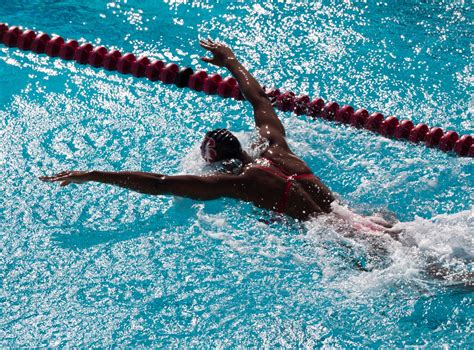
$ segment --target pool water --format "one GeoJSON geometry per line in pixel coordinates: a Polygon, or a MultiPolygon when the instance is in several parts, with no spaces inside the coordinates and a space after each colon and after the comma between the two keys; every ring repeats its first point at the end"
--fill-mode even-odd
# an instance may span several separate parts
{"type": "MultiPolygon", "coordinates": [[[[327,216],[303,223],[284,218],[265,224],[275,215],[230,199],[200,202],[180,198],[147,196],[108,186],[92,184],[62,188],[41,182],[36,177],[66,170],[138,170],[169,174],[202,172],[203,163],[199,158],[199,144],[206,130],[225,126],[238,133],[247,148],[254,138],[252,112],[248,104],[197,93],[0,46],[0,304],[0,347],[74,346],[138,346],[175,348],[320,347],[330,348],[381,347],[473,348],[474,298],[467,275],[474,271],[474,161],[324,121],[279,112],[291,147],[340,198],[340,206],[362,214],[396,215],[404,232],[401,243],[383,235],[350,234],[346,226],[327,216]],[[428,272],[433,265],[445,271],[449,281],[436,279],[428,272]]],[[[303,93],[468,134],[474,134],[472,41],[474,30],[474,10],[466,1],[258,1],[71,1],[31,1],[0,2],[0,21],[120,49],[206,70],[226,73],[198,61],[203,52],[196,43],[199,36],[225,40],[262,84],[303,93]]]]}

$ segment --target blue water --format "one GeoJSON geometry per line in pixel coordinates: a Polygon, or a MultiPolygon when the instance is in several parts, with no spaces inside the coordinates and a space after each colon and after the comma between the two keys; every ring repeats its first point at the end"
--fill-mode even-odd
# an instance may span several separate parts
{"type": "MultiPolygon", "coordinates": [[[[411,346],[473,348],[474,305],[473,290],[462,286],[474,269],[474,160],[454,157],[442,152],[322,121],[281,113],[290,145],[340,198],[341,205],[362,214],[390,211],[398,217],[405,232],[403,244],[384,236],[348,235],[347,227],[328,216],[304,223],[288,220],[267,225],[260,221],[272,215],[250,205],[226,199],[203,203],[172,197],[151,197],[97,184],[61,188],[40,182],[36,177],[65,170],[140,170],[171,174],[203,171],[198,147],[205,130],[227,126],[249,144],[254,137],[251,111],[248,104],[192,92],[0,46],[0,313],[0,347],[73,346],[136,346],[182,348],[311,347],[338,348],[411,346]],[[435,279],[426,271],[435,262],[448,271],[449,282],[435,279]]],[[[474,11],[467,1],[442,1],[321,1],[198,2],[186,1],[31,1],[0,2],[0,21],[91,42],[213,71],[197,59],[202,53],[195,39],[210,36],[227,42],[262,83],[339,102],[474,135],[472,42],[474,34],[474,11]]]]}

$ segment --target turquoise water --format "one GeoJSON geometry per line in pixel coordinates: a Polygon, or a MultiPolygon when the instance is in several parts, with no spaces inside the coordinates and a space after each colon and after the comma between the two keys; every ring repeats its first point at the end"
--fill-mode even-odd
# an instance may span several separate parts
{"type": "MultiPolygon", "coordinates": [[[[474,272],[474,161],[319,120],[280,113],[292,147],[339,197],[342,204],[359,213],[393,212],[402,222],[399,226],[405,230],[403,245],[384,236],[348,235],[347,227],[325,216],[303,224],[288,219],[268,225],[260,221],[273,216],[250,205],[226,199],[202,203],[186,199],[146,196],[98,184],[61,188],[38,181],[36,177],[69,169],[138,170],[166,173],[202,172],[198,147],[205,130],[227,126],[249,144],[254,137],[251,110],[245,103],[222,99],[0,46],[0,201],[0,347],[73,346],[131,346],[221,348],[250,347],[319,347],[332,348],[413,346],[467,348],[473,347],[473,289],[432,278],[426,270],[435,262],[443,266],[452,278],[474,272]]],[[[474,30],[474,10],[467,2],[368,1],[278,2],[102,1],[64,2],[24,1],[0,2],[0,21],[101,44],[178,63],[214,70],[198,61],[197,36],[218,38],[228,43],[262,83],[303,93],[474,135],[472,42],[474,30]]]]}

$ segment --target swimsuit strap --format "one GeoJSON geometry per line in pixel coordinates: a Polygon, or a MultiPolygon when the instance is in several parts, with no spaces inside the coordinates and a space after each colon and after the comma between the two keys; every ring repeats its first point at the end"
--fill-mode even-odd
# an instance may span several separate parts
{"type": "Polygon", "coordinates": [[[267,158],[261,157],[267,160],[270,164],[274,166],[277,170],[262,166],[255,166],[258,168],[278,176],[286,180],[285,188],[279,201],[277,205],[276,211],[283,214],[286,208],[289,196],[290,191],[293,185],[293,180],[305,178],[314,177],[314,175],[309,173],[305,174],[295,174],[291,175],[286,171],[271,160],[267,158]]]}
{"type": "Polygon", "coordinates": [[[307,174],[303,174],[293,175],[292,178],[296,180],[296,179],[309,178],[311,177],[312,179],[314,176],[314,174],[308,173],[307,174]]]}
{"type": "Polygon", "coordinates": [[[289,194],[291,189],[293,185],[293,182],[290,180],[288,180],[285,187],[284,191],[277,205],[277,212],[283,214],[285,211],[289,197],[289,194]]]}
{"type": "Polygon", "coordinates": [[[287,176],[291,176],[291,174],[290,174],[281,167],[279,166],[273,161],[265,157],[261,157],[266,160],[273,166],[279,170],[279,171],[287,176]]]}

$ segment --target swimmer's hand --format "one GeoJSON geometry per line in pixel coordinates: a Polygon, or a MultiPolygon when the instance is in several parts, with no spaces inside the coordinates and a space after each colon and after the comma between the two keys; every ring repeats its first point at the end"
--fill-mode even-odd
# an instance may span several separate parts
{"type": "Polygon", "coordinates": [[[91,180],[89,176],[91,172],[87,171],[65,171],[52,176],[42,176],[38,178],[44,182],[60,182],[60,186],[64,187],[72,183],[81,184],[87,182],[91,180]]]}
{"type": "Polygon", "coordinates": [[[213,54],[213,58],[205,57],[201,57],[202,61],[221,67],[226,67],[229,62],[235,60],[235,55],[229,47],[222,43],[213,41],[212,39],[201,39],[199,42],[200,46],[209,51],[213,54]]]}

